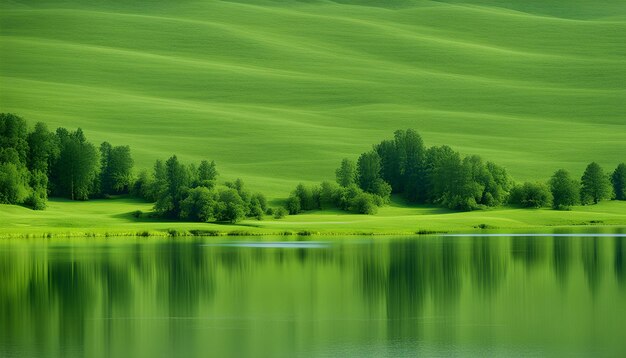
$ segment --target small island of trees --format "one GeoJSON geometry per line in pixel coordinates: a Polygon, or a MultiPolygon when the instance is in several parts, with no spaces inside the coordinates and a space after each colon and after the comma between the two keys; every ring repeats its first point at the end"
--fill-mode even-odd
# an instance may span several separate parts
{"type": "Polygon", "coordinates": [[[154,203],[153,216],[170,220],[237,222],[245,218],[261,219],[267,214],[279,219],[288,213],[292,215],[311,210],[337,209],[362,214],[375,214],[379,207],[389,203],[392,193],[404,197],[408,202],[440,206],[457,211],[481,210],[507,204],[527,208],[551,207],[558,210],[566,210],[576,205],[591,205],[607,199],[626,200],[626,164],[622,163],[609,175],[597,162],[590,162],[579,181],[564,169],[558,169],[548,181],[516,184],[502,166],[475,155],[464,156],[447,145],[426,147],[420,135],[413,129],[397,130],[392,138],[373,145],[372,149],[360,155],[357,160],[343,159],[335,172],[335,181],[326,181],[314,186],[299,184],[285,201],[284,207],[270,208],[263,194],[250,192],[241,179],[217,185],[218,172],[214,161],[203,160],[198,165],[181,163],[175,154],[165,161],[157,160],[151,172],[143,169],[136,177],[133,173],[134,166],[130,146],[114,146],[104,141],[98,148],[89,142],[80,127],[73,131],[58,127],[53,133],[40,121],[30,130],[25,120],[14,114],[0,113],[0,203],[26,206],[36,210],[44,210],[49,196],[78,200],[109,197],[113,195],[128,194],[154,203]]]}

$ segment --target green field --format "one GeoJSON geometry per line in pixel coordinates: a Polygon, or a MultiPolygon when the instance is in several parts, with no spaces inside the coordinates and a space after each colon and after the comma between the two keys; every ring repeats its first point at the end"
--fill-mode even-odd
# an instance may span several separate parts
{"type": "MultiPolygon", "coordinates": [[[[596,160],[608,170],[626,159],[626,3],[620,0],[592,1],[537,0],[413,1],[194,1],[38,1],[0,0],[0,112],[14,112],[31,122],[44,121],[51,127],[82,127],[92,142],[107,140],[114,144],[131,144],[138,167],[150,167],[155,160],[176,153],[183,161],[216,160],[223,180],[242,177],[252,190],[265,192],[272,199],[284,198],[299,181],[310,182],[331,179],[341,157],[354,157],[399,128],[416,128],[428,145],[447,144],[464,153],[475,153],[506,166],[516,180],[544,180],[557,168],[567,168],[579,177],[587,163],[596,160]]],[[[30,225],[73,226],[143,225],[112,214],[147,208],[145,204],[124,202],[76,203],[52,202],[47,212],[35,213],[16,207],[0,206],[0,228],[17,231],[24,220],[30,225]],[[77,213],[81,205],[89,209],[77,213]]],[[[374,230],[408,229],[414,214],[428,209],[386,207],[374,218],[326,213],[287,218],[281,227],[298,226],[300,221],[351,223],[342,229],[366,228],[374,230]]],[[[566,213],[514,211],[440,215],[427,220],[431,226],[455,226],[456,217],[469,225],[481,224],[491,218],[545,224],[557,216],[565,222],[583,212],[583,208],[566,213]]],[[[591,209],[608,222],[624,215],[626,205],[607,203],[591,209]]]]}

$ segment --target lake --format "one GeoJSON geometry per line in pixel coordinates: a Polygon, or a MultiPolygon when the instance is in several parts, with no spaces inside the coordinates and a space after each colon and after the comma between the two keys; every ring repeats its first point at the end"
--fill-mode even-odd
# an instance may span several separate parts
{"type": "Polygon", "coordinates": [[[58,239],[0,240],[0,356],[5,357],[327,357],[435,356],[620,356],[626,352],[626,235],[622,232],[599,235],[485,236],[449,236],[334,238],[172,238],[58,239]]]}

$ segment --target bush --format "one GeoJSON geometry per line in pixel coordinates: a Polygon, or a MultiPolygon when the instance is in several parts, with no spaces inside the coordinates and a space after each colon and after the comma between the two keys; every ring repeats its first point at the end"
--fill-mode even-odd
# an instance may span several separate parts
{"type": "Polygon", "coordinates": [[[539,182],[536,183],[526,182],[522,185],[518,185],[512,190],[509,202],[527,208],[539,208],[549,206],[552,204],[552,195],[549,188],[546,184],[539,182]]]}
{"type": "Polygon", "coordinates": [[[287,212],[284,208],[280,207],[274,210],[274,218],[277,219],[281,219],[285,217],[287,213],[287,212]]]}
{"type": "Polygon", "coordinates": [[[141,217],[143,214],[144,213],[140,210],[135,210],[137,211],[134,211],[130,214],[135,218],[141,218],[141,217]]]}
{"type": "Polygon", "coordinates": [[[292,194],[287,200],[286,204],[286,208],[290,215],[296,215],[300,213],[301,209],[301,202],[299,197],[295,195],[292,194]]]}
{"type": "Polygon", "coordinates": [[[352,201],[351,210],[361,214],[373,215],[377,213],[378,207],[375,200],[374,195],[367,193],[363,192],[356,196],[352,201]]]}

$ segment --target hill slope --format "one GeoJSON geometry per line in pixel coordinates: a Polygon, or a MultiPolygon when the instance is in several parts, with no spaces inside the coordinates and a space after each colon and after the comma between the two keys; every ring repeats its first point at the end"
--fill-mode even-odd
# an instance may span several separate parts
{"type": "Polygon", "coordinates": [[[46,121],[50,126],[83,127],[90,140],[132,145],[139,167],[149,167],[155,159],[177,153],[184,160],[215,159],[224,178],[239,176],[247,180],[251,188],[266,191],[271,197],[283,197],[299,181],[332,178],[334,168],[343,156],[354,157],[398,128],[413,127],[422,133],[427,145],[448,144],[465,153],[477,153],[503,164],[518,180],[546,178],[561,166],[579,173],[592,159],[610,167],[626,159],[626,42],[626,6],[620,1],[595,2],[578,0],[564,8],[561,1],[461,1],[399,1],[382,8],[373,1],[247,1],[237,2],[214,1],[152,2],[4,1],[0,6],[0,112],[16,112],[31,121],[46,121]]]}

